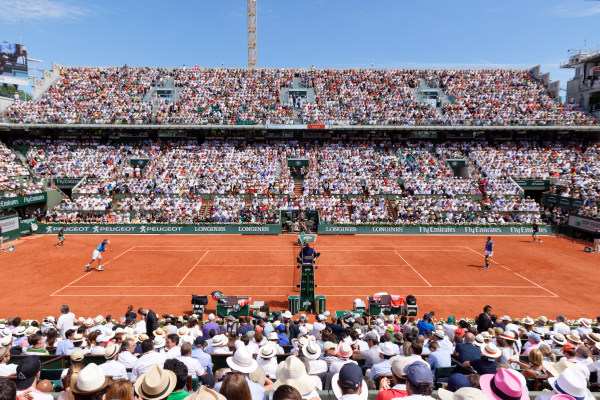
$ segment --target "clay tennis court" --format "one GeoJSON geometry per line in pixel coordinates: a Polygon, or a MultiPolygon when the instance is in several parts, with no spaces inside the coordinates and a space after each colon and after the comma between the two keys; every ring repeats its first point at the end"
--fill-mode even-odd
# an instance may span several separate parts
{"type": "MultiPolygon", "coordinates": [[[[106,251],[103,256],[104,272],[85,272],[85,266],[103,236],[69,234],[64,247],[55,247],[56,235],[38,235],[16,241],[16,252],[0,254],[2,299],[0,306],[0,315],[39,319],[49,315],[58,315],[61,304],[68,304],[77,316],[123,315],[129,304],[151,308],[158,314],[188,315],[191,310],[191,294],[206,295],[217,289],[228,295],[250,295],[253,301],[265,301],[275,310],[287,308],[287,295],[298,294],[299,272],[295,263],[299,248],[293,235],[261,236],[108,235],[114,252],[106,251]]],[[[319,235],[315,246],[321,255],[315,277],[316,293],[326,295],[327,310],[352,310],[352,300],[383,291],[404,296],[412,293],[418,300],[419,314],[435,309],[436,318],[452,314],[458,317],[475,317],[485,304],[491,304],[497,314],[517,317],[546,315],[551,318],[560,313],[570,318],[595,317],[600,311],[594,282],[600,255],[585,253],[583,244],[556,237],[544,237],[544,244],[533,243],[530,236],[495,236],[495,251],[490,269],[483,269],[484,236],[331,236],[319,235]]],[[[215,303],[211,298],[207,309],[214,311],[215,303]]]]}

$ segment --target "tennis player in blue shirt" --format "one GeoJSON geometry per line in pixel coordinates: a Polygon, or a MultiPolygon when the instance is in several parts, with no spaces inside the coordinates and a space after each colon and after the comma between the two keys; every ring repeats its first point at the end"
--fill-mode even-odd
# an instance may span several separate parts
{"type": "Polygon", "coordinates": [[[489,268],[489,262],[491,258],[493,255],[493,250],[494,242],[493,242],[491,237],[488,237],[485,246],[485,253],[484,251],[485,256],[485,260],[486,264],[485,263],[485,268],[489,268]]]}
{"type": "Polygon", "coordinates": [[[110,247],[110,242],[108,239],[104,239],[102,242],[93,252],[92,260],[86,265],[86,272],[90,270],[90,266],[94,261],[98,260],[98,271],[103,271],[101,264],[102,254],[106,249],[106,245],[109,245],[111,252],[113,251],[111,245],[110,247]]]}

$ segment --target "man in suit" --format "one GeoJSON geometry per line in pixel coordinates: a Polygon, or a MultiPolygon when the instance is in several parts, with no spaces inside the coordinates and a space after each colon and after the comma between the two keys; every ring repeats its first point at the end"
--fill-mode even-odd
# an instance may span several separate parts
{"type": "Polygon", "coordinates": [[[492,319],[491,321],[492,308],[489,304],[484,307],[483,313],[481,313],[478,317],[476,321],[477,327],[478,332],[482,332],[486,331],[490,328],[492,327],[492,319]]]}
{"type": "Polygon", "coordinates": [[[149,337],[153,339],[154,335],[153,333],[158,327],[158,319],[156,314],[152,310],[144,308],[139,308],[138,313],[139,314],[144,316],[146,324],[146,332],[149,337]]]}

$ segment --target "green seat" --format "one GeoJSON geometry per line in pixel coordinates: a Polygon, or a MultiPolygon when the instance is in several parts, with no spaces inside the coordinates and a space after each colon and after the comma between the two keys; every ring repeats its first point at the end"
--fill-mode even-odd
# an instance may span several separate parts
{"type": "Polygon", "coordinates": [[[455,371],[456,367],[456,365],[452,365],[454,366],[446,367],[436,367],[435,372],[434,370],[434,375],[436,387],[437,388],[442,387],[441,382],[438,381],[441,379],[448,378],[455,371]]]}
{"type": "Polygon", "coordinates": [[[60,378],[63,371],[63,368],[43,368],[40,372],[40,378],[41,380],[46,379],[53,381],[60,381],[60,378]]]}

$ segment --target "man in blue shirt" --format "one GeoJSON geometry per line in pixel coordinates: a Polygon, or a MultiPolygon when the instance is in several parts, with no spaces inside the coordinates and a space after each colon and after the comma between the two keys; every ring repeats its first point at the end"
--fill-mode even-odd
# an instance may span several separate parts
{"type": "Polygon", "coordinates": [[[285,326],[281,323],[278,327],[278,335],[279,343],[277,343],[281,346],[286,346],[291,344],[290,341],[288,337],[285,333],[285,326]]]}
{"type": "Polygon", "coordinates": [[[111,252],[113,251],[111,245],[110,247],[110,242],[108,239],[104,239],[102,242],[93,252],[92,260],[86,265],[86,272],[90,271],[90,266],[94,261],[98,260],[98,271],[103,271],[103,270],[101,266],[102,252],[106,251],[106,245],[109,245],[111,252]]]}
{"type": "Polygon", "coordinates": [[[208,373],[212,373],[212,359],[210,355],[204,352],[205,342],[206,344],[205,337],[200,336],[195,339],[195,346],[192,350],[191,357],[197,359],[200,363],[203,369],[208,373]]]}
{"type": "Polygon", "coordinates": [[[55,355],[65,355],[70,354],[69,350],[73,350],[74,346],[71,340],[72,339],[75,332],[76,331],[72,329],[68,329],[65,333],[65,339],[57,343],[55,355]]]}
{"type": "Polygon", "coordinates": [[[485,250],[484,255],[485,253],[485,268],[489,268],[489,262],[491,258],[493,255],[493,250],[494,242],[493,242],[491,237],[488,237],[485,246],[485,250]]]}
{"type": "Polygon", "coordinates": [[[431,316],[428,314],[424,314],[423,319],[418,321],[417,326],[419,330],[419,335],[424,335],[425,331],[429,330],[433,332],[436,328],[435,327],[431,322],[431,316]]]}
{"type": "Polygon", "coordinates": [[[451,354],[444,350],[440,348],[438,342],[433,342],[429,344],[430,353],[428,357],[428,362],[432,370],[434,370],[439,367],[451,367],[451,354]]]}

